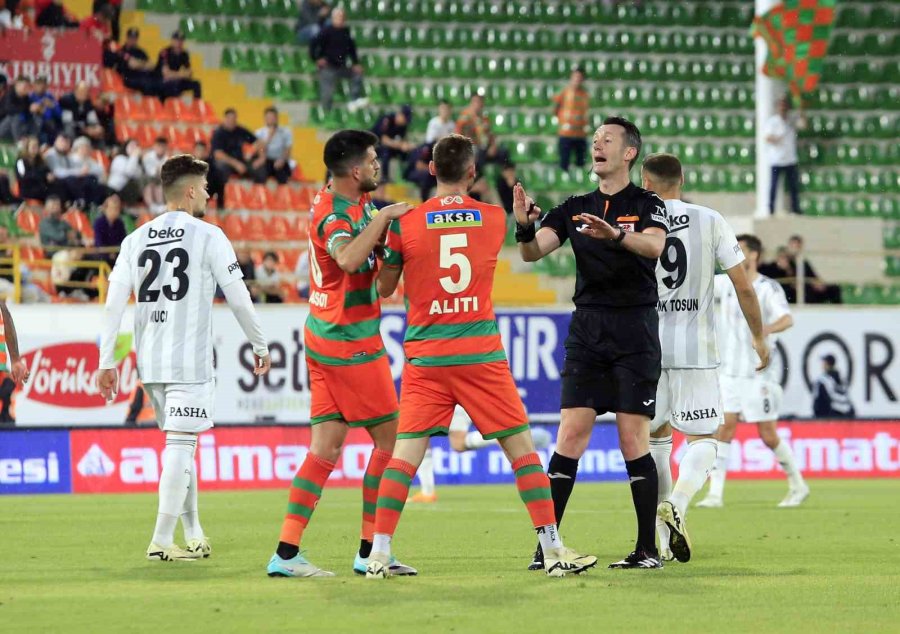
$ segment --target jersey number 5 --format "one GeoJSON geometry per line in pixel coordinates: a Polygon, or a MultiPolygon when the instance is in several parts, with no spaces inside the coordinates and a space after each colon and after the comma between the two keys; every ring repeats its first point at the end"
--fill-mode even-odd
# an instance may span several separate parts
{"type": "Polygon", "coordinates": [[[138,259],[138,266],[143,267],[149,263],[150,267],[140,287],[138,295],[138,302],[157,302],[161,291],[169,301],[178,301],[184,298],[188,291],[190,281],[187,272],[189,264],[189,254],[184,248],[173,248],[165,255],[165,261],[174,265],[172,275],[177,281],[177,287],[173,288],[171,284],[163,285],[160,290],[151,288],[161,270],[163,258],[158,251],[151,249],[143,250],[138,259]]]}
{"type": "Polygon", "coordinates": [[[470,260],[462,253],[452,251],[456,249],[461,249],[467,247],[467,234],[445,234],[440,236],[440,268],[449,269],[455,265],[459,270],[459,278],[455,282],[450,274],[439,279],[440,284],[445,291],[452,294],[464,292],[471,282],[472,272],[470,260]]]}
{"type": "Polygon", "coordinates": [[[671,274],[661,279],[667,288],[671,290],[677,289],[684,283],[687,273],[687,255],[683,242],[677,237],[671,236],[666,238],[665,246],[659,261],[664,270],[671,274]]]}

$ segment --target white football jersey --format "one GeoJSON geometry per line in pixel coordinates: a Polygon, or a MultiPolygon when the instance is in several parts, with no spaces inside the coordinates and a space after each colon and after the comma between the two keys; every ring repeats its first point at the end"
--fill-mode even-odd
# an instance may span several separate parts
{"type": "Polygon", "coordinates": [[[198,383],[213,380],[212,306],[216,285],[224,287],[244,277],[231,244],[219,228],[182,211],[165,213],[139,228],[125,238],[109,280],[131,287],[136,299],[134,326],[135,346],[139,376],[144,383],[198,383]]]}
{"type": "Polygon", "coordinates": [[[658,288],[659,337],[662,351],[662,367],[668,369],[707,369],[719,366],[714,307],[714,281],[716,265],[725,271],[741,263],[744,257],[732,229],[718,212],[709,208],[685,203],[678,200],[665,200],[670,226],[664,249],[656,269],[658,288]]]}
{"type": "MultiPolygon", "coordinates": [[[[717,275],[715,282],[716,301],[720,302],[718,312],[718,336],[722,352],[721,374],[736,377],[753,377],[757,375],[755,369],[759,363],[759,358],[752,346],[752,335],[741,310],[735,289],[726,275],[717,275]]],[[[766,326],[791,313],[784,291],[778,282],[759,274],[752,284],[760,305],[762,324],[766,326]]],[[[766,339],[771,351],[774,350],[775,336],[771,335],[766,339]]]]}

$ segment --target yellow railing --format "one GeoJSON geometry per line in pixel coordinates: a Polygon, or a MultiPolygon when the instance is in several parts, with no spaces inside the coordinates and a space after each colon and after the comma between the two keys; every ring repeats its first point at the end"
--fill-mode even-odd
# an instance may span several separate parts
{"type": "MultiPolygon", "coordinates": [[[[90,260],[82,258],[84,254],[93,255],[102,255],[119,252],[119,247],[107,247],[99,248],[53,246],[55,247],[40,247],[45,254],[66,250],[78,250],[83,255],[78,260],[65,261],[65,267],[73,269],[84,268],[97,270],[97,274],[91,281],[65,281],[64,286],[68,289],[78,288],[91,289],[97,289],[99,302],[104,303],[108,285],[108,279],[111,269],[108,263],[104,260],[90,260]]],[[[49,273],[53,266],[53,259],[43,258],[29,259],[26,263],[22,256],[22,251],[37,248],[30,245],[23,245],[16,243],[0,244],[0,259],[0,275],[12,275],[13,281],[13,297],[15,302],[20,303],[22,296],[22,269],[24,264],[35,270],[45,270],[49,273]]]]}

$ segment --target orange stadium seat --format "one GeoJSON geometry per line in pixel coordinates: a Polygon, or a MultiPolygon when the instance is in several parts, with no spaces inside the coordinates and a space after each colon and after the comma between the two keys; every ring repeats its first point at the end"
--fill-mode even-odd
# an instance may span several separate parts
{"type": "Polygon", "coordinates": [[[142,100],[144,110],[147,114],[148,118],[147,120],[153,122],[159,122],[165,119],[164,109],[159,99],[155,97],[144,97],[142,100]]]}
{"type": "Polygon", "coordinates": [[[103,92],[110,92],[118,94],[126,94],[127,90],[123,83],[122,79],[118,73],[112,69],[106,68],[102,70],[101,79],[101,84],[103,92]]]}
{"type": "Polygon", "coordinates": [[[163,111],[162,116],[163,120],[175,122],[184,122],[184,104],[180,99],[174,98],[169,98],[163,104],[163,111]]]}
{"type": "Polygon", "coordinates": [[[24,206],[18,213],[16,218],[18,228],[24,232],[35,234],[37,233],[41,218],[39,213],[32,209],[24,206]]]}
{"type": "Polygon", "coordinates": [[[291,230],[289,221],[283,216],[278,215],[273,217],[268,224],[269,235],[271,240],[285,240],[290,239],[291,230]]]}
{"type": "Polygon", "coordinates": [[[307,187],[303,187],[296,189],[291,188],[291,206],[293,211],[307,211],[311,209],[312,203],[316,193],[315,188],[307,187]]]}
{"type": "Polygon", "coordinates": [[[195,141],[194,137],[189,129],[180,128],[174,125],[167,125],[164,129],[164,135],[168,138],[171,145],[176,151],[188,153],[192,151],[195,141]]]}
{"type": "Polygon", "coordinates": [[[269,231],[269,227],[267,222],[263,216],[259,214],[251,214],[244,225],[245,230],[244,233],[245,239],[256,241],[273,240],[281,239],[273,234],[269,231]]]}
{"type": "Polygon", "coordinates": [[[94,150],[92,153],[92,158],[104,167],[104,171],[108,173],[111,161],[109,157],[106,153],[101,150],[94,150]]]}
{"type": "Polygon", "coordinates": [[[306,241],[309,237],[308,233],[309,227],[309,216],[305,213],[301,213],[295,220],[289,223],[288,239],[298,241],[306,241]]]}
{"type": "Polygon", "coordinates": [[[146,148],[152,146],[157,136],[161,135],[160,130],[148,124],[141,124],[136,126],[134,138],[139,144],[141,147],[146,148]]]}
{"type": "Polygon", "coordinates": [[[302,251],[298,249],[285,249],[278,251],[279,260],[285,269],[286,270],[292,273],[296,268],[297,262],[302,251]]]}
{"type": "Polygon", "coordinates": [[[239,241],[246,240],[244,223],[240,216],[237,214],[232,213],[225,217],[222,222],[221,226],[227,237],[232,241],[239,241]]]}
{"type": "Polygon", "coordinates": [[[130,121],[149,121],[149,113],[144,107],[145,100],[138,99],[131,95],[124,95],[117,103],[117,114],[119,119],[130,121]]]}
{"type": "Polygon", "coordinates": [[[121,122],[117,122],[115,125],[115,129],[118,140],[123,142],[129,140],[137,138],[137,125],[121,122]]]}
{"type": "Polygon", "coordinates": [[[195,121],[201,123],[211,125],[215,125],[219,123],[219,120],[214,111],[211,105],[201,99],[193,100],[192,107],[196,117],[195,121]]]}
{"type": "Polygon", "coordinates": [[[271,194],[268,204],[268,208],[273,211],[287,211],[291,210],[291,188],[286,185],[279,185],[271,194]]]}
{"type": "Polygon", "coordinates": [[[78,231],[84,236],[89,238],[93,238],[93,228],[86,214],[79,210],[73,208],[64,213],[62,217],[70,226],[78,231]]]}
{"type": "Polygon", "coordinates": [[[235,181],[231,181],[225,184],[225,199],[231,209],[247,209],[247,192],[241,184],[235,181]]]}
{"type": "Polygon", "coordinates": [[[246,208],[256,211],[267,209],[268,193],[267,186],[260,184],[255,184],[250,187],[245,200],[246,208]]]}

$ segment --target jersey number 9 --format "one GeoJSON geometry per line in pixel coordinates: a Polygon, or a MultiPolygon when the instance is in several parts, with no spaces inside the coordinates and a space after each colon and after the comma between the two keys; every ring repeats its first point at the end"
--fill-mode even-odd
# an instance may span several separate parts
{"type": "Polygon", "coordinates": [[[679,288],[685,280],[687,273],[687,255],[683,242],[677,237],[670,236],[666,238],[665,247],[659,261],[664,270],[671,274],[661,279],[668,289],[673,290],[679,288]]]}

